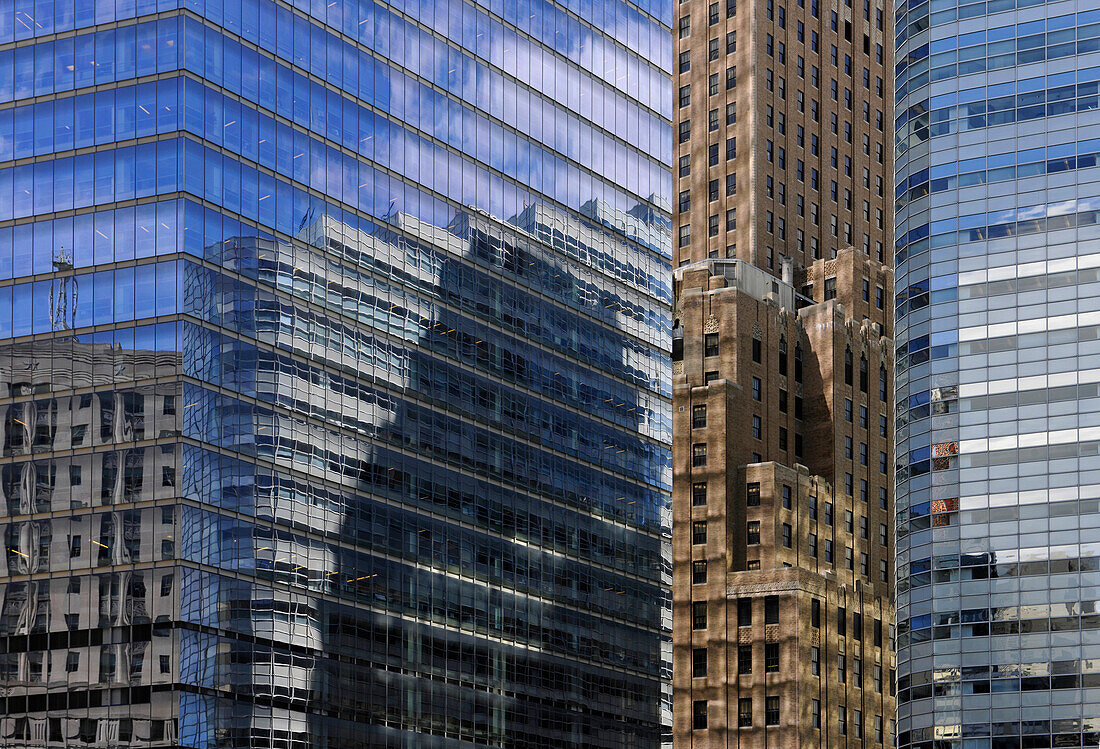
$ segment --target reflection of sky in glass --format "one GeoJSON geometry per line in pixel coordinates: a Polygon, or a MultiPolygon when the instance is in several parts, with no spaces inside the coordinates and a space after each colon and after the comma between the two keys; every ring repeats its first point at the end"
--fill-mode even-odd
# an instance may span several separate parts
{"type": "Polygon", "coordinates": [[[1095,29],[1100,13],[1089,1],[1039,6],[1012,0],[999,4],[899,6],[897,14],[897,398],[898,746],[990,744],[1007,746],[1032,743],[1090,745],[1100,732],[1089,653],[1099,646],[1096,593],[1100,471],[1095,361],[1099,351],[1094,287],[1100,275],[1093,249],[1100,234],[1100,205],[1093,184],[1100,132],[1096,124],[1098,74],[1090,59],[1100,47],[1095,29]]]}
{"type": "MultiPolygon", "coordinates": [[[[89,708],[80,715],[83,742],[96,747],[146,736],[193,745],[229,740],[300,745],[414,745],[575,743],[577,736],[598,736],[615,745],[655,746],[670,722],[668,575],[670,240],[670,2],[503,2],[192,0],[35,4],[19,0],[13,13],[1,13],[0,102],[16,102],[0,115],[0,281],[0,338],[34,336],[35,352],[0,359],[23,400],[0,404],[7,564],[27,573],[55,556],[73,561],[49,579],[1,589],[0,636],[181,621],[200,627],[149,645],[110,642],[76,663],[56,658],[55,676],[77,691],[118,686],[128,663],[127,687],[184,684],[219,691],[137,710],[89,708]],[[84,558],[156,566],[157,572],[90,574],[84,558]],[[575,686],[549,695],[538,674],[571,675],[575,686]],[[242,695],[289,705],[273,717],[242,695]],[[70,509],[87,510],[90,530],[76,531],[70,509]],[[323,704],[353,717],[336,721],[310,707],[323,704]],[[73,483],[42,486],[46,469],[73,483]],[[69,621],[64,589],[83,613],[69,621]],[[95,384],[94,400],[72,390],[95,384]],[[43,373],[17,374],[48,359],[43,373]],[[155,501],[131,512],[135,496],[155,501]]],[[[46,730],[10,702],[2,733],[18,741],[46,730]]],[[[16,656],[21,682],[39,690],[34,657],[16,656]]]]}

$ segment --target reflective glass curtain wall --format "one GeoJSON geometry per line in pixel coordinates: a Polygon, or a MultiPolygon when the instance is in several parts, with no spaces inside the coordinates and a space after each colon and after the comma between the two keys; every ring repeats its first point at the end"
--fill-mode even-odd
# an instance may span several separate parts
{"type": "Polygon", "coordinates": [[[670,319],[671,3],[666,0],[391,0],[14,0],[0,7],[0,445],[0,745],[258,747],[657,746],[670,728],[670,319]]]}
{"type": "Polygon", "coordinates": [[[1100,47],[1100,11],[1089,1],[1008,0],[908,3],[896,4],[897,54],[897,559],[898,747],[1092,747],[1100,741],[1100,612],[1097,608],[1100,552],[1100,357],[1100,47]]]}

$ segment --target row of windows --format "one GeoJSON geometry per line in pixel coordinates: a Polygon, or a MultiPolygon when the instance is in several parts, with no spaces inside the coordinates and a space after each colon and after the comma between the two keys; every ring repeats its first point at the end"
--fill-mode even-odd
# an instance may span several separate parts
{"type": "MultiPolygon", "coordinates": [[[[708,729],[708,702],[704,700],[695,700],[692,704],[692,729],[697,731],[708,729]]],[[[780,696],[765,696],[764,726],[776,726],[780,724],[780,696]]],[[[738,728],[753,728],[753,698],[738,698],[738,728]]],[[[851,712],[852,732],[855,739],[864,738],[863,711],[854,708],[851,712]]],[[[837,722],[838,730],[841,735],[848,735],[848,709],[844,706],[839,706],[837,714],[837,722]]],[[[816,729],[821,729],[821,709],[820,700],[814,698],[811,702],[811,726],[816,729]]],[[[883,716],[875,715],[873,725],[875,744],[882,744],[884,740],[883,716]]]]}

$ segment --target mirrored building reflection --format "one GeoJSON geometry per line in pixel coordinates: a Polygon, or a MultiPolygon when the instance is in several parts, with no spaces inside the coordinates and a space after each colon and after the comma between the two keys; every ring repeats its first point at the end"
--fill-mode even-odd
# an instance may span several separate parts
{"type": "Polygon", "coordinates": [[[545,3],[229,1],[79,3],[0,10],[0,129],[0,675],[0,745],[15,747],[643,747],[661,744],[671,727],[670,491],[671,483],[669,14],[665,2],[545,3]]]}
{"type": "Polygon", "coordinates": [[[1098,353],[1097,179],[1099,10],[1089,2],[1038,3],[1022,0],[983,3],[897,4],[896,360],[897,364],[897,559],[898,747],[953,749],[1093,746],[1100,742],[1100,610],[1100,471],[1096,358],[1098,353]]]}

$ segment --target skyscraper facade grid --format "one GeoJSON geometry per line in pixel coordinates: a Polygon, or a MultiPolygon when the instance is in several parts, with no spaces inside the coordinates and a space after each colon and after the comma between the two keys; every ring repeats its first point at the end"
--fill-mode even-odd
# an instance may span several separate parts
{"type": "Polygon", "coordinates": [[[671,4],[665,0],[538,1],[14,0],[0,9],[0,558],[0,742],[3,746],[372,747],[544,746],[655,747],[670,730],[671,246],[671,4]]]}
{"type": "Polygon", "coordinates": [[[1100,351],[1099,199],[1100,171],[1100,13],[1091,2],[994,1],[896,4],[897,56],[896,256],[897,352],[897,569],[898,746],[978,749],[1029,746],[1095,746],[1100,740],[1100,620],[1096,592],[1100,577],[1100,447],[1097,355],[1100,351]]]}

